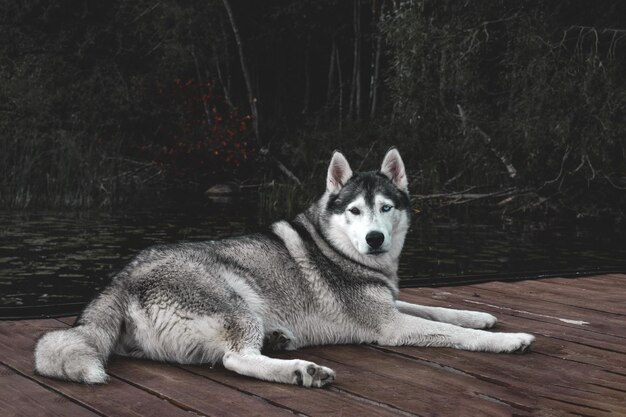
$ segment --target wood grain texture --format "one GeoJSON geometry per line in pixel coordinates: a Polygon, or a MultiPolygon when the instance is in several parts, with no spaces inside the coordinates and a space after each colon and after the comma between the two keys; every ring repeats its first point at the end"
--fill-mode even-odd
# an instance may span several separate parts
{"type": "Polygon", "coordinates": [[[0,365],[0,409],[3,417],[57,416],[62,417],[66,416],[89,417],[98,415],[85,408],[80,406],[69,399],[53,391],[48,390],[36,382],[16,373],[16,372],[6,366],[0,365]]]}
{"type": "Polygon", "coordinates": [[[337,372],[337,381],[327,389],[311,389],[265,382],[237,375],[218,366],[182,366],[123,358],[112,358],[108,366],[112,382],[101,386],[86,386],[48,379],[33,373],[32,349],[36,340],[44,331],[66,327],[74,322],[74,318],[0,322],[0,414],[12,416],[32,415],[139,416],[164,415],[254,416],[275,415],[336,416],[368,415],[385,416],[445,416],[449,415],[494,416],[557,416],[567,414],[594,416],[626,416],[626,275],[618,274],[573,279],[559,278],[509,283],[495,282],[456,287],[402,289],[400,299],[426,305],[485,311],[495,315],[500,319],[493,331],[522,331],[536,334],[537,340],[532,353],[521,355],[492,354],[441,348],[391,347],[360,345],[313,347],[294,352],[277,353],[274,357],[307,359],[332,368],[337,372]]]}

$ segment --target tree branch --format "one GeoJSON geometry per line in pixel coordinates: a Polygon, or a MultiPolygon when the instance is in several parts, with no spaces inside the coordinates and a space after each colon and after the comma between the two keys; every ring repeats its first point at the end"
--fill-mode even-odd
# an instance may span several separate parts
{"type": "Polygon", "coordinates": [[[253,90],[252,83],[248,67],[246,62],[243,43],[231,8],[229,0],[223,0],[223,3],[228,15],[234,35],[238,48],[240,63],[246,86],[253,124],[253,128],[256,136],[259,148],[263,149],[263,142],[262,142],[259,130],[259,118],[257,106],[257,98],[256,98],[253,90]]]}
{"type": "MultiPolygon", "coordinates": [[[[492,145],[492,141],[491,137],[484,132],[479,126],[475,125],[470,129],[479,134],[483,139],[485,143],[490,149],[501,161],[506,168],[508,174],[511,179],[516,179],[518,173],[516,169],[505,154],[501,152],[496,148],[492,145]]],[[[459,104],[457,104],[458,112],[462,122],[463,129],[465,131],[468,125],[468,120],[466,114],[462,108],[459,104]]]]}

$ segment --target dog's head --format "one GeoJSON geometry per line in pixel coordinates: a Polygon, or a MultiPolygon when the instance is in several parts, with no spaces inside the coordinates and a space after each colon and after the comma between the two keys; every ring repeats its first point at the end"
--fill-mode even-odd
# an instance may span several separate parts
{"type": "Polygon", "coordinates": [[[328,220],[326,234],[334,246],[349,254],[357,256],[378,256],[389,254],[395,257],[399,256],[409,224],[410,203],[408,193],[408,183],[404,164],[397,149],[393,148],[386,153],[379,171],[363,172],[353,172],[346,158],[339,152],[335,152],[328,168],[325,212],[328,220]]]}

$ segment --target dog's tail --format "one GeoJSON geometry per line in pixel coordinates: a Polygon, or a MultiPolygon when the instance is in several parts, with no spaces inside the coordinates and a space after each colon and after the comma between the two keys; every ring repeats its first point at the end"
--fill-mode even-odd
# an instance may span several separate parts
{"type": "Polygon", "coordinates": [[[104,366],[119,337],[127,302],[123,292],[119,286],[113,285],[106,289],[86,307],[73,328],[53,331],[46,334],[38,340],[35,350],[35,368],[38,373],[45,376],[90,384],[105,383],[108,379],[104,366]]]}

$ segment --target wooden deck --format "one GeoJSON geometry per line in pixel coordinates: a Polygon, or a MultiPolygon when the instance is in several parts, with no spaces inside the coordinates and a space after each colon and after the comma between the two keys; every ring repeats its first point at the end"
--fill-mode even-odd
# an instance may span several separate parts
{"type": "Polygon", "coordinates": [[[459,287],[402,290],[402,300],[432,305],[482,310],[499,316],[497,331],[526,331],[537,335],[537,341],[532,353],[520,355],[478,353],[436,348],[357,346],[332,346],[304,349],[294,353],[280,353],[277,357],[306,359],[334,368],[338,380],[328,389],[311,389],[263,382],[236,375],[219,367],[181,366],[120,358],[113,358],[108,367],[112,382],[103,386],[85,386],[43,378],[33,373],[32,348],[37,337],[47,330],[66,327],[72,318],[0,322],[0,416],[37,416],[48,415],[71,416],[270,416],[279,415],[334,416],[505,416],[543,415],[626,416],[626,275],[605,275],[574,279],[560,278],[509,283],[495,282],[459,287]]]}

